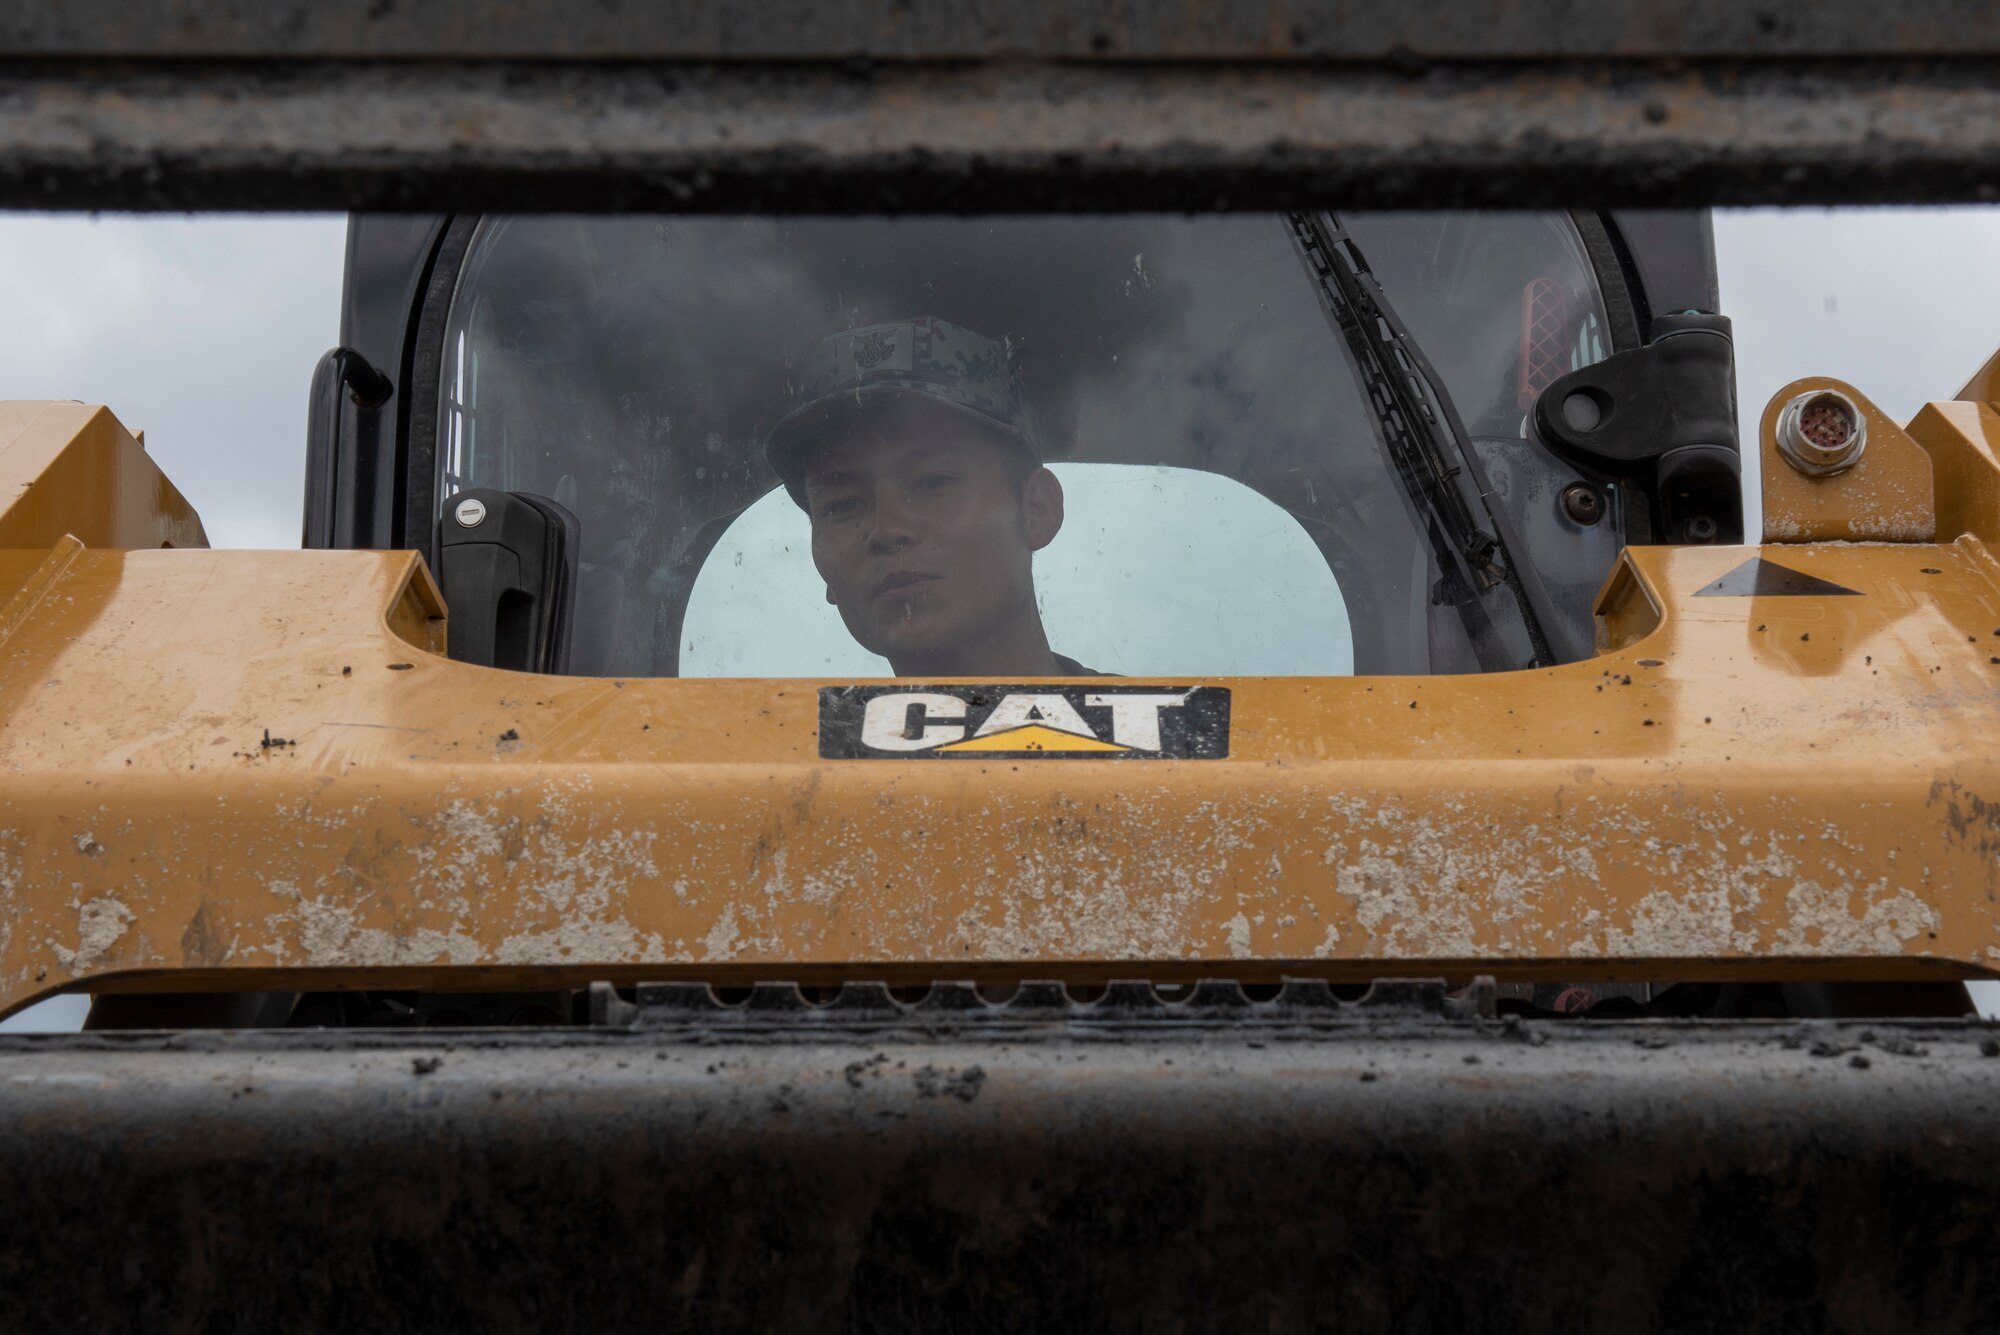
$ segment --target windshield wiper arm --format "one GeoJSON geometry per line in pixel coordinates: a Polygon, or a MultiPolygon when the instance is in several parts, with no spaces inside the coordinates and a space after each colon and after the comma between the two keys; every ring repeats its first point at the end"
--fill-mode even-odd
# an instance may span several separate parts
{"type": "Polygon", "coordinates": [[[1498,584],[1508,588],[1530,646],[1529,667],[1554,663],[1530,587],[1539,594],[1539,581],[1517,569],[1506,546],[1504,520],[1492,510],[1484,472],[1448,393],[1384,294],[1360,250],[1334,213],[1289,213],[1292,238],[1314,278],[1323,308],[1340,337],[1350,368],[1376,422],[1380,439],[1421,521],[1440,572],[1443,597],[1457,610],[1482,671],[1516,667],[1495,635],[1484,595],[1498,584]],[[1459,480],[1463,471],[1476,483],[1478,509],[1467,498],[1459,480]]]}

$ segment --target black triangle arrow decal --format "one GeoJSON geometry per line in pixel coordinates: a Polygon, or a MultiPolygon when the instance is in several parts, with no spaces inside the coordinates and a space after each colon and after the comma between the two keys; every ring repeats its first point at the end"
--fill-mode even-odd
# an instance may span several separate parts
{"type": "Polygon", "coordinates": [[[1784,567],[1760,557],[1753,557],[1699,591],[1696,596],[1743,597],[1797,597],[1862,596],[1859,591],[1784,567]]]}

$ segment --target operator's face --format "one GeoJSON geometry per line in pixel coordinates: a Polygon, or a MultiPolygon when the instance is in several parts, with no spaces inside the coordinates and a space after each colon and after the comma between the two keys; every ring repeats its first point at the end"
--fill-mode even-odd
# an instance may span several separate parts
{"type": "Polygon", "coordinates": [[[805,479],[815,565],[850,632],[863,647],[892,659],[956,661],[1006,637],[1021,618],[1035,616],[1030,554],[1051,541],[1061,522],[1061,487],[1044,468],[1023,483],[1012,447],[961,414],[921,404],[903,404],[869,417],[820,449],[805,479]]]}

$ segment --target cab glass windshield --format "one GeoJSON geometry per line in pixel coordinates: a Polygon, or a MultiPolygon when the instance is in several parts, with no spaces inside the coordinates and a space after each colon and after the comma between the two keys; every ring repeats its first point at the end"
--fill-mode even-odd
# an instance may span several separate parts
{"type": "Polygon", "coordinates": [[[481,222],[458,278],[445,337],[435,485],[440,524],[460,491],[487,487],[547,499],[572,519],[576,553],[567,670],[588,675],[802,677],[1303,674],[1469,671],[1527,666],[1587,652],[1589,600],[1615,555],[1617,523],[1565,527],[1551,497],[1574,476],[1529,436],[1533,397],[1560,373],[1609,354],[1600,294],[1575,226],[1563,213],[879,219],[507,217],[481,222]]]}

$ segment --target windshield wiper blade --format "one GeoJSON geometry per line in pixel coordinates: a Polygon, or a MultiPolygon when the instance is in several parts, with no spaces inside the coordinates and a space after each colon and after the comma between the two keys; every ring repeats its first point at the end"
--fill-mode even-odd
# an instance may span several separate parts
{"type": "Polygon", "coordinates": [[[1503,584],[1509,591],[1530,648],[1529,667],[1550,665],[1555,659],[1540,621],[1539,579],[1518,569],[1507,548],[1504,519],[1493,510],[1482,466],[1445,387],[1387,299],[1361,251],[1334,213],[1288,213],[1293,242],[1314,277],[1323,308],[1339,336],[1350,368],[1376,422],[1379,437],[1422,524],[1440,571],[1442,599],[1457,610],[1482,671],[1519,667],[1496,636],[1484,594],[1503,584]],[[1474,481],[1478,502],[1476,510],[1459,482],[1462,472],[1474,481]]]}

